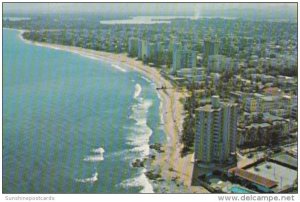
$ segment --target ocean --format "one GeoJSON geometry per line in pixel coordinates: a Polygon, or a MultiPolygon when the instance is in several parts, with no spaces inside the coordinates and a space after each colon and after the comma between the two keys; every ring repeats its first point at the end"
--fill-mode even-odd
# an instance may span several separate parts
{"type": "Polygon", "coordinates": [[[167,140],[163,128],[160,111],[160,100],[154,84],[149,80],[140,74],[122,66],[118,62],[110,63],[85,57],[74,53],[46,48],[24,43],[19,37],[19,31],[3,29],[3,36],[3,173],[3,193],[149,193],[156,191],[144,174],[146,168],[134,168],[130,165],[134,160],[146,157],[152,152],[149,148],[149,144],[156,143],[163,143],[167,140]]]}

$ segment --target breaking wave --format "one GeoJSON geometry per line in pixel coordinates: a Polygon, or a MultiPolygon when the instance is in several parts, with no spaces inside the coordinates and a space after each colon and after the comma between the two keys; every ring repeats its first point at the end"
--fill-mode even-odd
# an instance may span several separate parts
{"type": "Polygon", "coordinates": [[[147,124],[147,115],[149,108],[153,105],[152,100],[137,99],[140,100],[135,104],[132,107],[132,113],[129,117],[135,121],[135,123],[133,126],[129,127],[129,134],[127,138],[127,144],[132,146],[134,147],[131,151],[140,153],[142,156],[140,157],[145,157],[150,154],[149,143],[150,136],[151,136],[153,131],[152,130],[147,124]]]}
{"type": "Polygon", "coordinates": [[[96,149],[91,150],[95,153],[99,153],[102,154],[106,151],[101,147],[100,147],[96,149]]]}
{"type": "Polygon", "coordinates": [[[98,179],[98,172],[95,172],[92,177],[88,178],[83,178],[79,179],[81,178],[76,178],[75,180],[76,182],[87,183],[93,183],[97,181],[98,179]]]}
{"type": "Polygon", "coordinates": [[[91,162],[97,162],[105,160],[104,159],[103,154],[98,154],[100,155],[93,155],[87,156],[82,160],[86,161],[91,162]]]}
{"type": "Polygon", "coordinates": [[[140,77],[149,83],[151,83],[153,82],[149,79],[143,76],[140,77]]]}
{"type": "MultiPolygon", "coordinates": [[[[147,157],[150,153],[149,142],[151,136],[153,132],[151,128],[147,125],[147,116],[149,109],[153,104],[152,100],[142,98],[141,95],[142,88],[140,84],[136,84],[135,89],[134,97],[135,101],[131,108],[132,112],[129,118],[135,121],[135,122],[132,126],[127,128],[129,132],[127,139],[127,145],[134,147],[129,150],[129,152],[135,154],[131,157],[136,158],[143,158],[147,157]]],[[[141,193],[153,193],[153,188],[151,184],[145,174],[146,170],[144,167],[143,169],[139,170],[139,174],[135,177],[124,180],[120,185],[124,187],[142,187],[141,193]]]]}
{"type": "Polygon", "coordinates": [[[140,94],[142,90],[142,88],[140,84],[136,84],[135,87],[134,98],[136,99],[140,94]]]}
{"type": "Polygon", "coordinates": [[[153,187],[152,186],[148,179],[144,173],[145,171],[146,173],[146,168],[142,169],[139,175],[133,178],[132,178],[125,180],[119,184],[120,186],[125,187],[142,187],[142,191],[141,189],[140,193],[154,193],[153,187]]]}
{"type": "Polygon", "coordinates": [[[83,159],[84,161],[95,162],[103,161],[104,160],[104,156],[103,155],[105,151],[102,147],[98,147],[100,148],[94,149],[93,148],[92,152],[97,154],[94,155],[91,155],[87,156],[83,159]]]}
{"type": "Polygon", "coordinates": [[[113,67],[123,72],[127,72],[127,70],[123,68],[118,65],[114,64],[112,64],[112,68],[113,67]]]}

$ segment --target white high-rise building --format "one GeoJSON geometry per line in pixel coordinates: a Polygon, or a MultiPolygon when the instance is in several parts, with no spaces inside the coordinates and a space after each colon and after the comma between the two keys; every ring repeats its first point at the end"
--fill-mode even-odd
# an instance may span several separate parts
{"type": "Polygon", "coordinates": [[[233,103],[221,102],[220,101],[218,96],[212,96],[212,104],[201,107],[196,110],[197,116],[196,121],[195,152],[194,158],[196,162],[203,164],[211,165],[220,164],[226,164],[234,161],[236,153],[236,146],[237,124],[237,115],[238,113],[237,104],[233,103]]]}

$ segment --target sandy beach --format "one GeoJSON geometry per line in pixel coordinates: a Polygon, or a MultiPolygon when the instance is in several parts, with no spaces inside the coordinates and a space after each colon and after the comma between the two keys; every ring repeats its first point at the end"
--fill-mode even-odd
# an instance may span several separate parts
{"type": "Polygon", "coordinates": [[[183,184],[186,189],[191,193],[208,193],[208,191],[202,187],[190,187],[191,183],[193,168],[192,155],[189,155],[183,158],[180,157],[181,144],[180,143],[180,136],[184,115],[184,110],[183,105],[179,100],[186,96],[186,92],[175,87],[167,80],[161,76],[159,69],[145,65],[140,61],[138,61],[134,58],[129,58],[126,53],[117,54],[80,48],[79,47],[75,47],[52,44],[33,42],[27,40],[22,37],[24,30],[20,30],[20,37],[24,42],[35,45],[70,52],[94,59],[98,59],[112,63],[112,68],[120,67],[119,71],[123,71],[122,66],[138,72],[144,75],[155,83],[157,87],[166,86],[167,89],[163,90],[158,90],[162,104],[162,111],[165,131],[167,135],[167,143],[162,148],[165,152],[159,154],[152,163],[152,167],[159,167],[161,172],[162,178],[166,180],[167,182],[172,180],[179,184],[183,184]]]}

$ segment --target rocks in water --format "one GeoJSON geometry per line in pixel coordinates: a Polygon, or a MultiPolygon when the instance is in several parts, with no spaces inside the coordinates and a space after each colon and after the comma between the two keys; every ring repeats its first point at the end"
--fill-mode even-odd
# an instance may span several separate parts
{"type": "Polygon", "coordinates": [[[165,151],[161,149],[162,145],[159,143],[154,143],[156,144],[151,144],[150,147],[150,149],[153,149],[160,153],[164,152],[165,151]]]}
{"type": "Polygon", "coordinates": [[[132,166],[135,167],[144,167],[144,163],[145,159],[143,161],[139,159],[136,159],[133,163],[132,161],[132,166]]]}
{"type": "Polygon", "coordinates": [[[144,158],[141,160],[142,159],[137,159],[130,164],[134,167],[145,167],[146,163],[152,161],[150,160],[155,160],[156,156],[151,154],[152,155],[147,156],[149,157],[144,158]]]}
{"type": "Polygon", "coordinates": [[[151,180],[157,180],[161,178],[161,175],[158,173],[156,173],[152,170],[145,172],[145,175],[151,180]]]}

